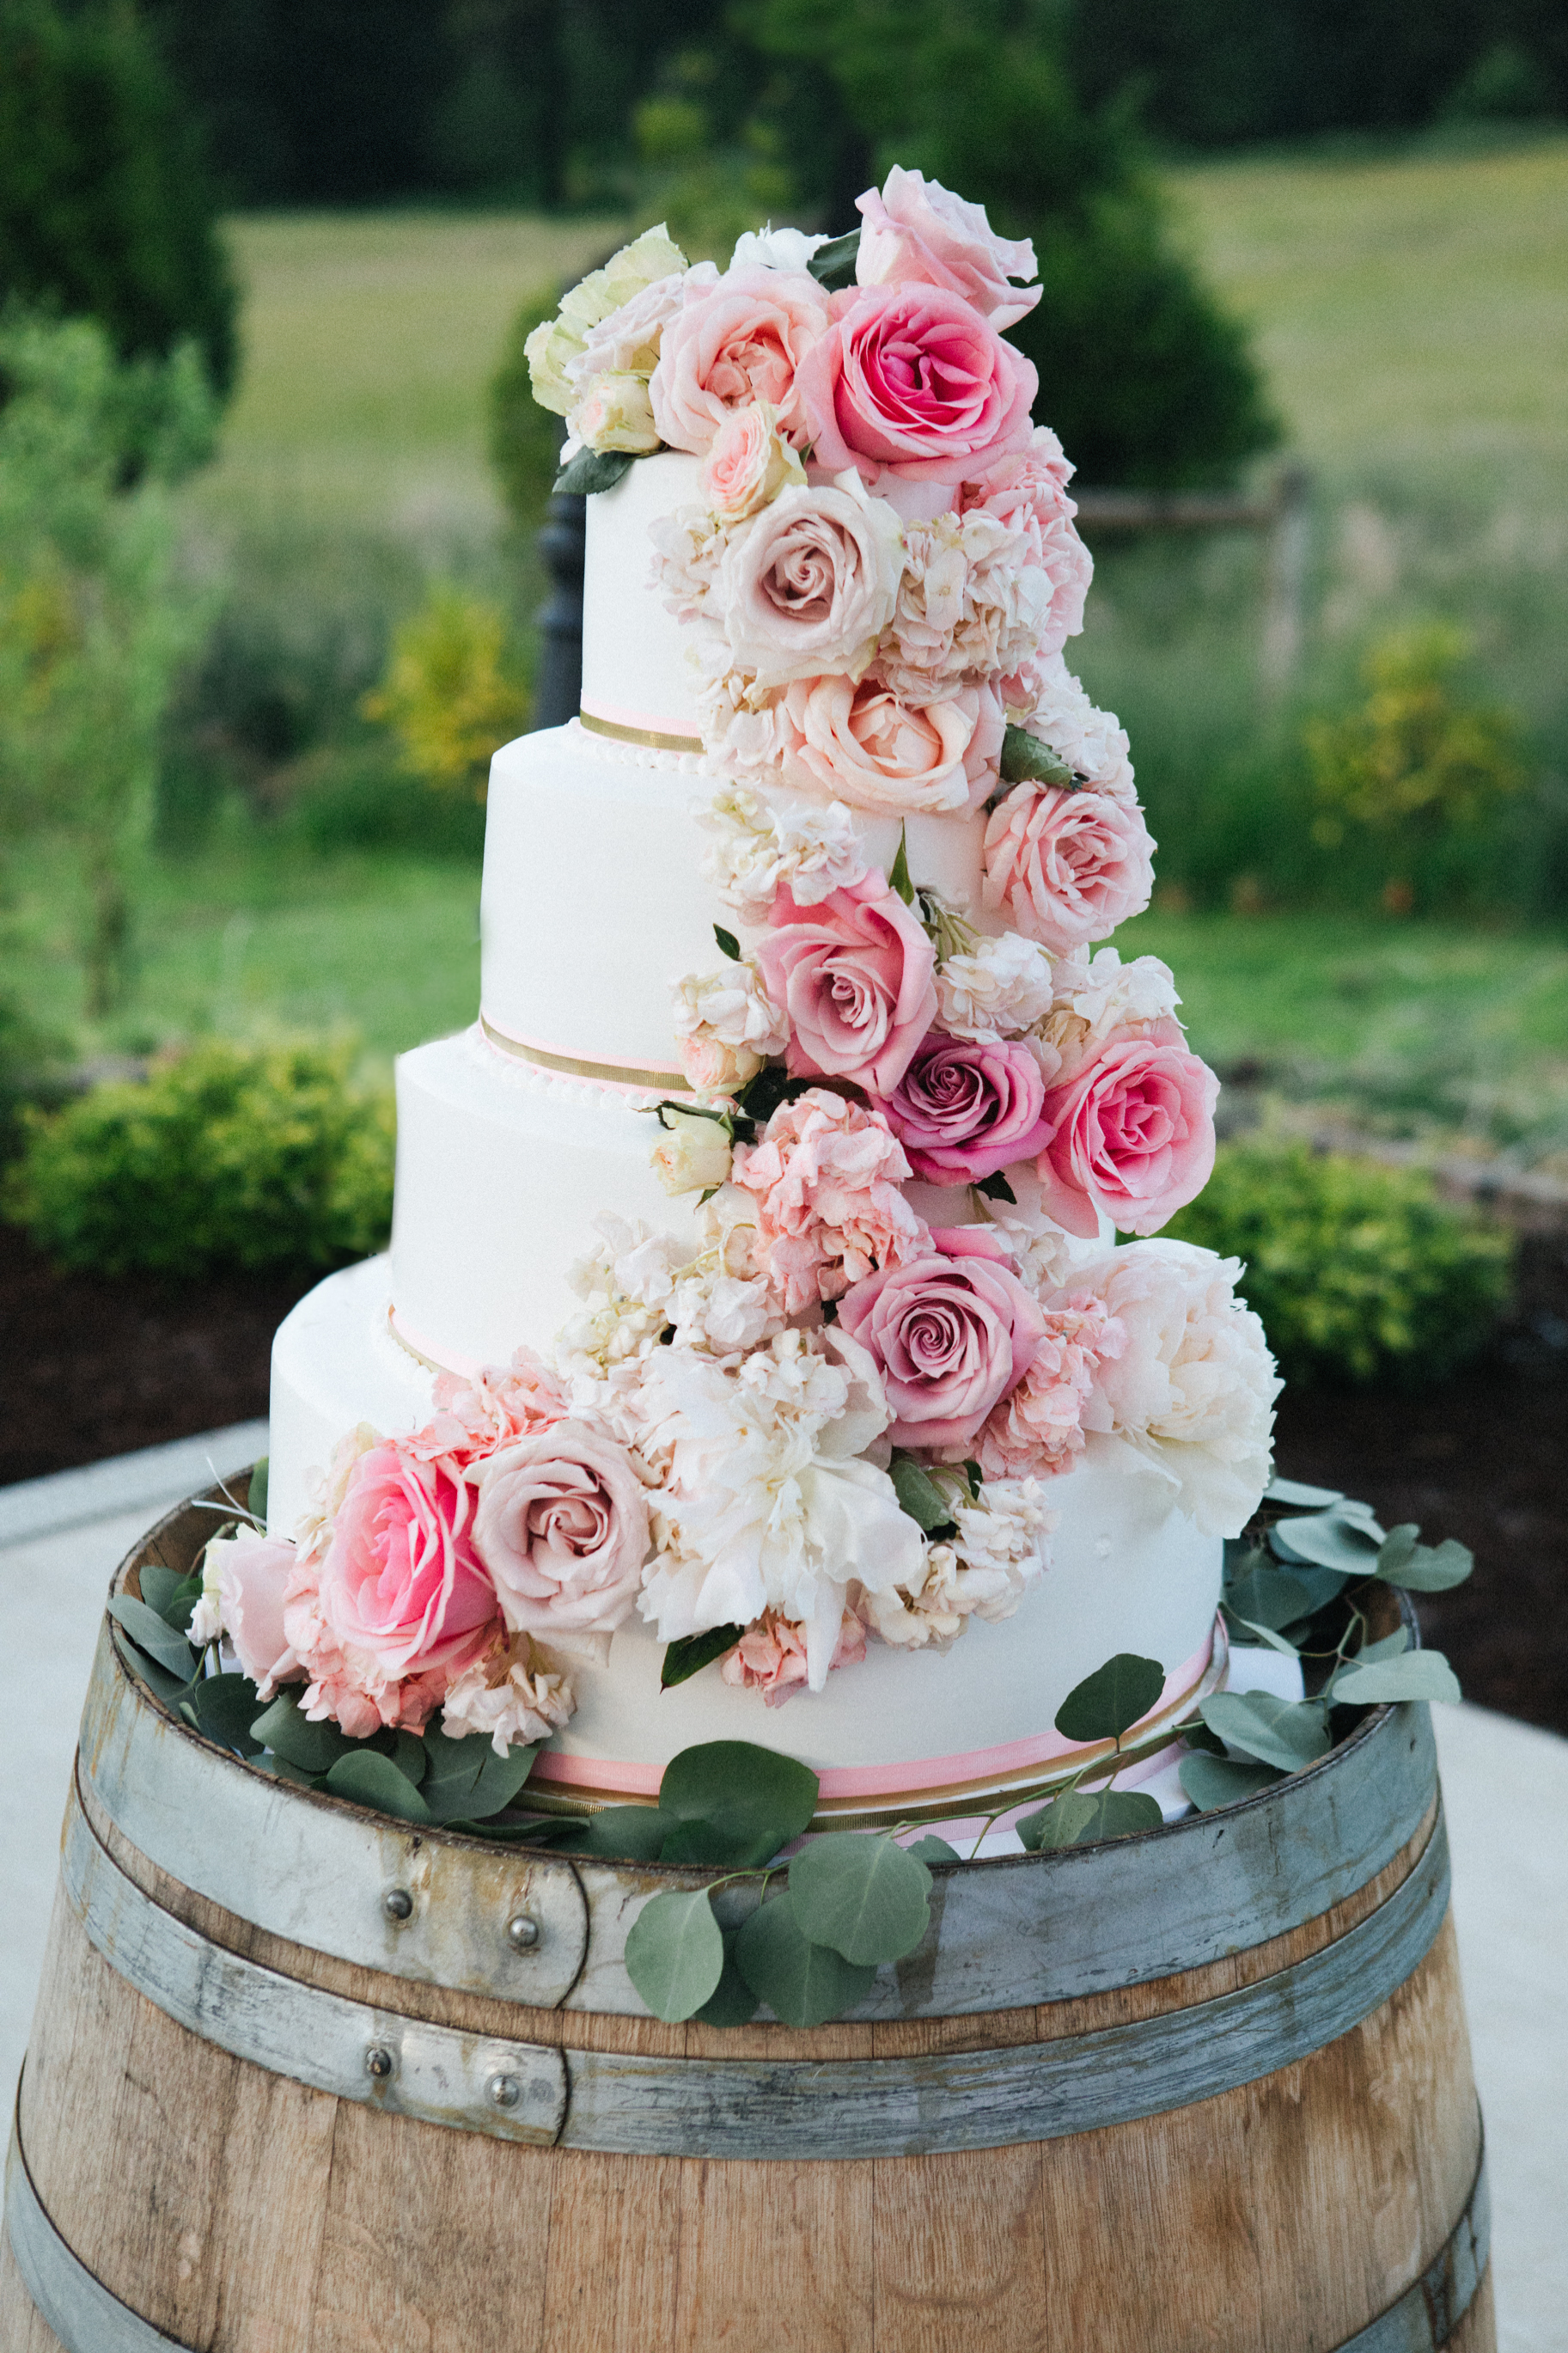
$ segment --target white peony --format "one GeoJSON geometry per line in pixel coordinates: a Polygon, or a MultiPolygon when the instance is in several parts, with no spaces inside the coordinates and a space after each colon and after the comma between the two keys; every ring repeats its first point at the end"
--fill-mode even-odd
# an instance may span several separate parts
{"type": "Polygon", "coordinates": [[[875,672],[906,702],[918,705],[943,700],[963,684],[978,685],[1016,668],[1037,640],[1048,616],[1050,593],[1046,575],[1024,564],[1020,535],[993,515],[977,510],[966,514],[949,513],[905,524],[902,575],[893,613],[879,649],[875,672]]]}
{"type": "Polygon", "coordinates": [[[975,1501],[955,1505],[955,1535],[927,1546],[921,1577],[900,1587],[861,1596],[860,1615],[884,1641],[900,1648],[949,1643],[963,1630],[970,1615],[994,1623],[1014,1615],[1030,1585],[1047,1567],[1047,1540],[1058,1516],[1046,1507],[1041,1482],[1032,1479],[986,1482],[975,1501]]]}
{"type": "Polygon", "coordinates": [[[1091,1459],[1110,1441],[1121,1441],[1169,1477],[1180,1490],[1181,1507],[1206,1535],[1239,1535],[1269,1481],[1273,1402],[1282,1388],[1258,1318],[1235,1295],[1242,1263],[1171,1239],[1134,1241],[1071,1269],[1070,1290],[1099,1297],[1125,1327],[1126,1345],[1119,1357],[1102,1361],[1084,1416],[1091,1459]]]}
{"type": "Polygon", "coordinates": [[[1049,1016],[1057,991],[1050,957],[1042,946],[1016,932],[978,939],[973,951],[949,956],[936,975],[939,1026],[952,1036],[976,1041],[994,1042],[1031,1030],[1049,1016]]]}
{"type": "Polygon", "coordinates": [[[692,811],[697,822],[714,838],[701,870],[728,906],[754,925],[763,923],[780,887],[787,887],[799,904],[816,904],[837,888],[847,888],[862,879],[868,869],[849,809],[840,802],[807,803],[785,797],[767,797],[747,786],[726,783],[708,803],[698,803],[692,811]]]}
{"type": "Polygon", "coordinates": [[[811,258],[829,238],[826,233],[809,235],[795,227],[784,227],[775,229],[770,222],[760,231],[744,231],[737,240],[729,267],[731,272],[759,267],[792,272],[805,272],[811,258]]]}
{"type": "Polygon", "coordinates": [[[1134,797],[1134,776],[1128,736],[1114,714],[1097,710],[1059,654],[1048,665],[1034,708],[1022,718],[1026,730],[1058,753],[1077,776],[1115,798],[1131,801],[1134,797]]]}
{"type": "Polygon", "coordinates": [[[683,1271],[689,1252],[673,1235],[654,1235],[646,1225],[606,1215],[595,1221],[602,1240],[598,1249],[573,1264],[568,1272],[568,1284],[584,1304],[557,1335],[556,1353],[562,1370],[569,1377],[580,1375],[593,1381],[616,1366],[643,1356],[658,1345],[670,1320],[670,1306],[679,1276],[683,1271]]]}

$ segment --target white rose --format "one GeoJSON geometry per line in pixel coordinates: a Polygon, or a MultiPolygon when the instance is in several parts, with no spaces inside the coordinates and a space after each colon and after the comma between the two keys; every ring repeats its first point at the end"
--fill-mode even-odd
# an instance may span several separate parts
{"type": "Polygon", "coordinates": [[[597,451],[650,454],[661,446],[653,419],[646,378],[629,374],[602,374],[592,380],[584,397],[574,406],[569,418],[570,429],[583,446],[597,451]]]}
{"type": "Polygon", "coordinates": [[[731,1092],[756,1074],[769,1057],[782,1054],[788,1041],[788,1025],[768,997],[754,965],[733,962],[716,973],[686,976],[672,987],[674,1020],[682,1068],[694,1087],[704,1092],[731,1092]]]}
{"type": "Polygon", "coordinates": [[[603,268],[589,274],[563,297],[558,315],[534,328],[524,343],[534,396],[544,407],[565,417],[575,404],[578,393],[572,374],[594,329],[653,283],[687,269],[686,257],[669,238],[662,222],[621,249],[603,268]]]}
{"type": "Polygon", "coordinates": [[[729,535],[713,588],[733,667],[763,686],[830,673],[859,677],[876,651],[878,637],[893,614],[903,565],[902,526],[892,506],[868,495],[857,474],[841,474],[833,487],[787,489],[751,522],[729,535]]]}
{"type": "Polygon", "coordinates": [[[664,1103],[658,1109],[660,1134],[651,1156],[651,1167],[663,1189],[673,1197],[719,1187],[728,1180],[731,1155],[731,1137],[724,1123],[712,1115],[664,1103]]]}

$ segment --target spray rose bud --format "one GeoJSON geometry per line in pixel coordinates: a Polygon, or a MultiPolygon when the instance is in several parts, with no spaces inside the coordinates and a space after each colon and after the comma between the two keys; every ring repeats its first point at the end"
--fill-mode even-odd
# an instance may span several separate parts
{"type": "Polygon", "coordinates": [[[649,454],[660,448],[646,378],[628,373],[607,373],[594,379],[584,397],[571,410],[569,427],[585,447],[595,450],[649,454]]]}
{"type": "Polygon", "coordinates": [[[731,411],[721,427],[703,463],[700,480],[712,513],[722,522],[734,524],[752,517],[788,486],[805,487],[806,477],[798,455],[778,432],[776,412],[769,403],[761,400],[745,408],[731,411]]]}
{"type": "Polygon", "coordinates": [[[652,1169],[664,1190],[672,1197],[719,1187],[729,1179],[731,1154],[731,1139],[728,1121],[710,1113],[684,1110],[671,1103],[659,1104],[658,1113],[661,1133],[651,1157],[652,1169]]]}

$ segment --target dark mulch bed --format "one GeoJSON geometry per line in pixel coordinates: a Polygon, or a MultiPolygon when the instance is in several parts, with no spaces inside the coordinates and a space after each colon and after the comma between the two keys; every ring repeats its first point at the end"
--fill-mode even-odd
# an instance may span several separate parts
{"type": "MultiPolygon", "coordinates": [[[[1344,1489],[1373,1503],[1386,1523],[1417,1521],[1430,1542],[1455,1535],[1476,1551],[1478,1570],[1468,1585],[1420,1605],[1429,1640],[1446,1649],[1473,1700],[1568,1735],[1568,1235],[1527,1238],[1521,1264],[1521,1313],[1489,1355],[1452,1383],[1412,1394],[1288,1390],[1280,1404],[1277,1452],[1282,1474],[1344,1489]]],[[[213,1280],[183,1286],[144,1277],[111,1281],[55,1274],[13,1229],[0,1228],[0,1485],[266,1413],[269,1344],[276,1324],[316,1278],[309,1272],[213,1280]]]]}

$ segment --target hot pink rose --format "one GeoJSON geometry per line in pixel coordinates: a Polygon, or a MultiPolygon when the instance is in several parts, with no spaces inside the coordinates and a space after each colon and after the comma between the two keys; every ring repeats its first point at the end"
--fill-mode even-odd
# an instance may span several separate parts
{"type": "MultiPolygon", "coordinates": [[[[808,1672],[805,1626],[770,1609],[748,1627],[737,1646],[723,1657],[721,1671],[724,1681],[732,1686],[763,1691],[765,1704],[775,1708],[805,1685],[808,1672]]],[[[866,1629],[852,1610],[844,1611],[839,1637],[829,1664],[829,1671],[863,1661],[866,1651],[866,1629]]]]}
{"type": "Polygon", "coordinates": [[[901,1263],[926,1247],[927,1231],[900,1189],[911,1172],[904,1153],[884,1117],[826,1090],[813,1089],[777,1107],[758,1145],[735,1146],[730,1180],[753,1197],[757,1205],[756,1261],[790,1315],[842,1293],[878,1268],[901,1263]]]}
{"type": "Polygon", "coordinates": [[[479,1475],[479,1506],[474,1516],[474,1548],[494,1578],[505,1622],[514,1630],[533,1634],[612,1634],[632,1609],[648,1551],[647,1494],[625,1447],[585,1421],[558,1421],[554,1428],[491,1456],[479,1475]]]}
{"type": "Polygon", "coordinates": [[[507,1366],[485,1366],[468,1377],[444,1372],[437,1377],[432,1396],[437,1410],[426,1426],[399,1441],[405,1451],[426,1461],[444,1460],[456,1471],[492,1454],[497,1448],[550,1427],[566,1414],[566,1399],[556,1377],[534,1351],[520,1346],[507,1366]]]}
{"type": "Polygon", "coordinates": [[[1093,562],[1075,526],[1076,506],[1065,489],[1073,470],[1051,428],[1036,427],[1025,449],[1003,458],[962,486],[957,502],[960,512],[984,512],[1020,537],[1022,562],[1047,581],[1047,595],[1036,600],[1040,611],[1035,651],[1020,671],[1002,681],[1003,697],[1010,708],[1029,708],[1050,662],[1068,638],[1081,630],[1086,596],[1092,577],[1093,562]]]}
{"type": "Polygon", "coordinates": [[[816,463],[835,473],[853,465],[871,479],[883,468],[910,480],[944,481],[973,474],[1027,443],[1037,378],[1035,366],[1009,345],[958,295],[936,287],[912,285],[857,287],[832,297],[833,328],[813,348],[801,372],[800,387],[816,463]]]}
{"type": "Polygon", "coordinates": [[[805,436],[797,377],[803,363],[828,328],[828,297],[810,274],[756,268],[731,271],[713,284],[689,285],[681,309],[663,325],[659,359],[649,385],[655,420],[666,444],[699,455],[705,453],[731,411],[764,400],[776,411],[780,432],[797,444],[805,436]]]}
{"type": "Polygon", "coordinates": [[[787,786],[884,815],[976,811],[994,789],[1005,723],[999,700],[990,689],[962,689],[946,699],[918,707],[903,701],[873,676],[857,682],[840,675],[795,682],[785,694],[780,715],[782,774],[787,786]]]}
{"type": "Polygon", "coordinates": [[[994,1405],[1026,1374],[1046,1329],[1041,1309],[1016,1275],[1000,1240],[982,1230],[951,1229],[932,1232],[931,1252],[856,1285],[840,1303],[839,1324],[870,1352],[882,1377],[888,1404],[895,1417],[888,1434],[895,1445],[943,1448],[971,1440],[994,1405]]]}
{"type": "Polygon", "coordinates": [[[1213,1072],[1188,1050],[1174,1020],[1153,1022],[1145,1035],[1114,1034],[1067,1084],[1048,1092],[1045,1105],[1054,1131],[1037,1163],[1044,1210],[1069,1234],[1090,1239],[1098,1232],[1097,1212],[1103,1211],[1121,1231],[1151,1235],[1201,1191],[1212,1172],[1215,1155],[1213,1113],[1219,1084],[1213,1072]]]}
{"type": "Polygon", "coordinates": [[[1013,1163],[1035,1157],[1051,1134],[1043,1113],[1045,1082],[1036,1055],[1022,1041],[976,1042],[932,1031],[921,1045],[900,1083],[883,1107],[918,1178],[937,1186],[973,1185],[1013,1163]]]}
{"type": "Polygon", "coordinates": [[[216,1584],[223,1630],[232,1643],[241,1672],[257,1683],[262,1699],[269,1699],[279,1683],[300,1680],[305,1672],[284,1628],[284,1608],[288,1588],[297,1565],[297,1548],[291,1541],[268,1536],[243,1525],[230,1538],[216,1540],[206,1548],[205,1577],[216,1584]]]}
{"type": "Polygon", "coordinates": [[[472,1543],[473,1490],[444,1463],[419,1461],[395,1441],[382,1442],[360,1457],[353,1467],[320,1570],[320,1607],[327,1630],[347,1657],[360,1664],[368,1683],[455,1672],[481,1651],[495,1631],[499,1610],[494,1587],[472,1543]]]}
{"type": "Polygon", "coordinates": [[[1102,1364],[1120,1356],[1126,1344],[1126,1331],[1099,1300],[1084,1293],[1044,1310],[1045,1335],[1025,1377],[990,1413],[976,1440],[976,1454],[986,1479],[1047,1477],[1069,1469],[1084,1447],[1084,1413],[1102,1364]]]}
{"type": "Polygon", "coordinates": [[[834,892],[815,905],[799,907],[787,889],[781,890],[769,914],[771,929],[756,947],[755,959],[770,1000],[783,1010],[792,1031],[785,1060],[791,1074],[840,1076],[881,1095],[893,1091],[934,1017],[937,1003],[932,945],[915,915],[874,871],[858,883],[834,892]]]}
{"type": "Polygon", "coordinates": [[[868,190],[856,200],[864,219],[857,261],[857,279],[862,284],[900,284],[913,281],[948,289],[1003,330],[1028,314],[1041,298],[1041,286],[1014,287],[1007,280],[1033,276],[1037,267],[1031,241],[1005,239],[991,229],[984,207],[967,201],[917,172],[894,166],[881,191],[868,190]]]}
{"type": "Polygon", "coordinates": [[[988,910],[1005,911],[1016,929],[1060,955],[1085,943],[1107,939],[1121,923],[1145,911],[1152,898],[1154,847],[1138,804],[1089,789],[1047,787],[1026,783],[1015,788],[994,811],[985,828],[982,900],[988,910]]]}

